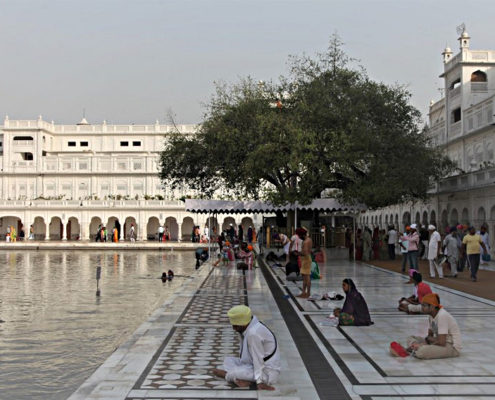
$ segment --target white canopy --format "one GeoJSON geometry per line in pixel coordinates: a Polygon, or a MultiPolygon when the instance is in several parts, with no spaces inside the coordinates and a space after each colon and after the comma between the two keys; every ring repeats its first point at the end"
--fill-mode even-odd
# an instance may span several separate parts
{"type": "MultiPolygon", "coordinates": [[[[186,211],[200,213],[218,213],[222,214],[237,213],[270,213],[278,211],[287,211],[295,208],[294,204],[290,204],[277,206],[267,202],[257,201],[201,200],[203,199],[186,199],[185,202],[186,211]]],[[[297,210],[317,210],[321,212],[329,212],[342,213],[346,212],[354,214],[359,213],[366,208],[362,205],[354,205],[352,206],[343,204],[332,198],[326,198],[324,199],[315,199],[309,204],[305,205],[297,204],[297,210]]]]}

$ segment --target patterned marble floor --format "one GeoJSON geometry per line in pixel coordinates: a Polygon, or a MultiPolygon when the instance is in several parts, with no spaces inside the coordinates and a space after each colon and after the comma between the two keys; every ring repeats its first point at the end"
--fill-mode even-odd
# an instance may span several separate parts
{"type": "Polygon", "coordinates": [[[231,307],[240,304],[247,304],[246,283],[245,274],[232,268],[213,270],[194,295],[153,360],[134,386],[134,390],[147,390],[147,396],[153,396],[153,390],[175,389],[184,390],[194,389],[199,390],[229,390],[244,391],[249,389],[240,389],[211,374],[211,369],[221,367],[225,357],[237,355],[240,343],[239,336],[231,327],[226,314],[231,307]]]}

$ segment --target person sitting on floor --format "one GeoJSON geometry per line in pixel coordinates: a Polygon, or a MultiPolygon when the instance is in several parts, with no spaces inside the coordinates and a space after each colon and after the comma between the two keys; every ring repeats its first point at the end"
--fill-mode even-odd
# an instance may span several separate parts
{"type": "Polygon", "coordinates": [[[422,281],[422,275],[414,270],[410,268],[411,277],[414,282],[414,294],[408,298],[401,298],[398,309],[409,314],[420,314],[422,311],[422,307],[421,303],[423,298],[426,294],[432,293],[430,286],[422,281]]]}
{"type": "Polygon", "coordinates": [[[438,359],[443,358],[458,357],[462,348],[461,335],[458,325],[453,316],[444,309],[440,304],[439,296],[435,292],[424,296],[422,300],[422,305],[423,313],[429,315],[429,325],[428,334],[425,338],[414,336],[409,337],[407,341],[408,346],[407,351],[419,359],[438,359]]]}
{"type": "Polygon", "coordinates": [[[320,245],[316,245],[314,252],[313,250],[313,255],[316,262],[319,263],[326,263],[326,254],[324,249],[322,249],[320,245]]]}
{"type": "Polygon", "coordinates": [[[285,269],[286,276],[289,276],[291,273],[297,275],[295,276],[299,276],[300,272],[298,264],[298,256],[296,252],[291,252],[289,255],[289,262],[286,264],[285,269]]]}
{"type": "Polygon", "coordinates": [[[246,264],[248,269],[250,270],[253,268],[254,256],[252,250],[252,246],[247,244],[246,242],[242,242],[240,250],[237,252],[236,257],[237,258],[241,260],[246,264]]]}
{"type": "Polygon", "coordinates": [[[250,308],[244,305],[239,305],[231,308],[227,314],[233,329],[241,335],[240,357],[225,357],[223,365],[223,369],[212,369],[213,374],[224,379],[229,382],[233,383],[239,387],[248,387],[255,382],[258,389],[269,390],[276,390],[272,385],[277,381],[280,374],[281,365],[280,360],[280,352],[277,344],[277,340],[273,332],[257,319],[257,317],[252,315],[250,308]]]}
{"type": "Polygon", "coordinates": [[[360,292],[358,292],[352,279],[343,279],[342,287],[346,295],[346,298],[342,309],[338,308],[334,309],[334,316],[339,317],[339,325],[345,325],[366,326],[374,324],[371,320],[367,304],[360,292]]]}

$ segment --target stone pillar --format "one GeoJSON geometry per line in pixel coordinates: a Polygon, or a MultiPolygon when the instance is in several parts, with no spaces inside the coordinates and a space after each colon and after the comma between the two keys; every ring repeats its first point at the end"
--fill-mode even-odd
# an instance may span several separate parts
{"type": "Polygon", "coordinates": [[[63,221],[62,224],[62,241],[67,241],[67,226],[63,221]]]}
{"type": "Polygon", "coordinates": [[[125,223],[121,223],[121,228],[119,234],[119,241],[124,241],[125,237],[125,234],[124,229],[125,223]]]}
{"type": "Polygon", "coordinates": [[[182,223],[180,224],[178,224],[178,239],[177,237],[178,242],[181,242],[182,240],[182,223]]]}
{"type": "Polygon", "coordinates": [[[46,227],[45,240],[50,240],[50,222],[48,221],[45,223],[46,227]]]}
{"type": "Polygon", "coordinates": [[[146,220],[144,211],[140,211],[136,218],[136,226],[137,224],[136,230],[137,230],[136,234],[137,240],[141,241],[145,241],[146,239],[146,220]]]}

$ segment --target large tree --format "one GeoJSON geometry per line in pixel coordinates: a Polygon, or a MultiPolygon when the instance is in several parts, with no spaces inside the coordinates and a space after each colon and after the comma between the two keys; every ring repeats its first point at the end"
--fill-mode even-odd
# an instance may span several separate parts
{"type": "Polygon", "coordinates": [[[437,149],[430,146],[427,135],[420,128],[420,112],[410,104],[410,94],[404,87],[397,85],[392,86],[370,80],[363,68],[353,67],[353,62],[343,53],[339,37],[333,36],[327,51],[314,57],[295,57],[291,59],[291,73],[276,83],[260,83],[246,78],[231,86],[217,85],[216,92],[208,103],[205,119],[196,135],[186,136],[176,133],[169,138],[161,155],[160,179],[174,187],[185,186],[206,197],[222,191],[234,197],[267,199],[279,204],[296,201],[305,204],[320,196],[324,189],[337,189],[336,193],[348,202],[360,202],[374,208],[414,199],[425,199],[431,183],[445,175],[453,166],[437,149]]]}

